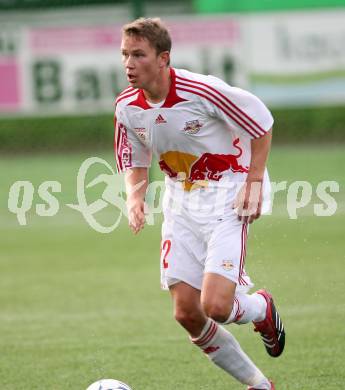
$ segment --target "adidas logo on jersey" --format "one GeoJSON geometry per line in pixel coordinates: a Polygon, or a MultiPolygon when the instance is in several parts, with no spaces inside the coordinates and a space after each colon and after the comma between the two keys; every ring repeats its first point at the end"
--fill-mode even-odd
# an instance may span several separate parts
{"type": "Polygon", "coordinates": [[[163,117],[161,114],[159,114],[156,119],[155,122],[155,124],[158,124],[167,123],[167,122],[163,117]]]}

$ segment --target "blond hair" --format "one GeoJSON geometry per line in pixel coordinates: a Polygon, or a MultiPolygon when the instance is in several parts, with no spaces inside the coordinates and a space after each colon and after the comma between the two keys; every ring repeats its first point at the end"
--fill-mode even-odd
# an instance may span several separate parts
{"type": "Polygon", "coordinates": [[[161,20],[160,18],[139,18],[130,23],[123,26],[122,31],[124,35],[132,36],[136,36],[147,39],[150,44],[156,51],[157,55],[165,51],[170,53],[172,44],[170,35],[168,30],[161,20]]]}

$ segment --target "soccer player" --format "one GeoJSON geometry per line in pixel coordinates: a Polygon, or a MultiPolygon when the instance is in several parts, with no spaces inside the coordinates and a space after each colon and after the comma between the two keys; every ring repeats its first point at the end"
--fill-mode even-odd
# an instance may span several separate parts
{"type": "Polygon", "coordinates": [[[283,325],[274,305],[271,295],[264,289],[250,295],[249,290],[253,285],[244,268],[248,225],[258,218],[266,205],[269,192],[269,179],[265,168],[271,142],[272,116],[263,103],[249,92],[230,86],[218,78],[170,67],[171,37],[159,18],[141,18],[124,26],[121,46],[122,58],[129,85],[117,98],[115,117],[115,148],[118,170],[125,173],[129,226],[136,235],[145,225],[144,203],[152,152],[158,157],[160,167],[165,174],[166,189],[163,202],[164,222],[162,227],[161,272],[162,285],[170,290],[174,302],[175,318],[189,333],[191,342],[208,356],[211,361],[251,389],[274,389],[274,385],[247,356],[233,336],[221,325],[233,323],[241,324],[253,322],[255,330],[261,334],[267,352],[273,357],[279,356],[284,349],[285,337],[283,325]]]}

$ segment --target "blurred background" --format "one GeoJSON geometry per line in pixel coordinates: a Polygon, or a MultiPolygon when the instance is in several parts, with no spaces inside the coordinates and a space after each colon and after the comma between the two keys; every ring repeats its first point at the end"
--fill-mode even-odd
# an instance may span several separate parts
{"type": "MultiPolygon", "coordinates": [[[[250,237],[247,272],[252,275],[258,287],[267,286],[276,298],[288,331],[288,348],[282,357],[273,362],[266,355],[259,338],[246,327],[236,327],[232,330],[244,348],[274,380],[278,389],[303,390],[322,388],[329,390],[343,388],[345,380],[343,366],[345,308],[343,304],[345,200],[345,0],[177,0],[173,1],[59,0],[0,0],[0,385],[1,390],[20,390],[47,388],[55,390],[83,389],[100,377],[114,377],[129,383],[136,390],[158,390],[243,389],[236,382],[216,370],[186,342],[186,335],[172,320],[170,300],[159,289],[160,216],[137,237],[130,234],[125,218],[111,234],[101,234],[93,229],[78,211],[66,205],[77,203],[77,172],[84,160],[92,156],[100,157],[115,169],[113,150],[113,114],[115,96],[127,85],[122,68],[120,53],[121,26],[139,16],[159,16],[167,23],[173,39],[172,66],[218,76],[233,85],[247,89],[261,98],[271,110],[275,119],[273,145],[268,165],[272,181],[304,184],[293,188],[299,203],[295,220],[287,210],[287,190],[276,195],[272,214],[256,222],[250,237]],[[14,183],[20,181],[16,204],[9,202],[9,195],[14,183]],[[24,211],[25,223],[20,223],[15,212],[16,206],[24,211]],[[317,190],[319,182],[334,182],[325,188],[327,193],[317,190]],[[328,206],[332,197],[337,207],[331,214],[328,206]],[[301,191],[302,187],[310,192],[309,201],[301,191]],[[60,187],[45,182],[60,182],[60,187]],[[47,188],[56,200],[46,195],[47,188]]],[[[105,226],[112,226],[119,216],[119,210],[106,199],[93,217],[105,226]]],[[[106,182],[85,190],[88,204],[102,197],[106,182]]],[[[92,167],[85,180],[86,184],[101,173],[109,173],[109,168],[100,165],[92,167]]],[[[151,170],[151,180],[162,179],[155,163],[151,170]]]]}
{"type": "Polygon", "coordinates": [[[229,1],[217,0],[201,0],[168,2],[135,0],[130,2],[110,0],[0,0],[0,152],[5,153],[28,151],[55,151],[91,148],[108,148],[112,137],[109,122],[112,115],[114,96],[127,85],[122,70],[119,51],[121,25],[139,15],[160,16],[168,23],[173,39],[172,65],[199,72],[216,75],[237,86],[246,88],[259,96],[272,109],[276,119],[275,142],[297,142],[343,141],[345,137],[343,128],[345,93],[345,57],[344,40],[345,2],[341,0],[264,1],[256,0],[229,1]]]}

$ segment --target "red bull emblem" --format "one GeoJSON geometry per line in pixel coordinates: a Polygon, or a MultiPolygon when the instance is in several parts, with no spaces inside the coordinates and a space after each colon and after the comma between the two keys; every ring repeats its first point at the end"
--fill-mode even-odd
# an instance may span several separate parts
{"type": "Polygon", "coordinates": [[[139,127],[141,128],[137,127],[139,128],[134,128],[134,130],[139,138],[144,142],[146,141],[146,134],[147,132],[145,128],[139,127]]]}
{"type": "Polygon", "coordinates": [[[198,133],[200,129],[200,128],[204,125],[200,123],[199,120],[191,120],[193,121],[188,121],[185,123],[184,132],[192,135],[198,133]]]}
{"type": "Polygon", "coordinates": [[[239,145],[239,138],[234,140],[233,145],[238,151],[237,155],[227,154],[220,154],[204,153],[199,157],[186,153],[175,151],[162,154],[159,164],[162,171],[170,177],[178,181],[180,177],[184,182],[184,189],[190,191],[195,183],[209,181],[209,180],[218,181],[223,177],[223,173],[230,170],[234,173],[248,173],[248,167],[241,165],[238,161],[242,154],[242,149],[239,145]]]}
{"type": "Polygon", "coordinates": [[[223,260],[222,265],[222,267],[225,271],[229,271],[233,269],[234,267],[234,266],[231,260],[223,260]]]}

